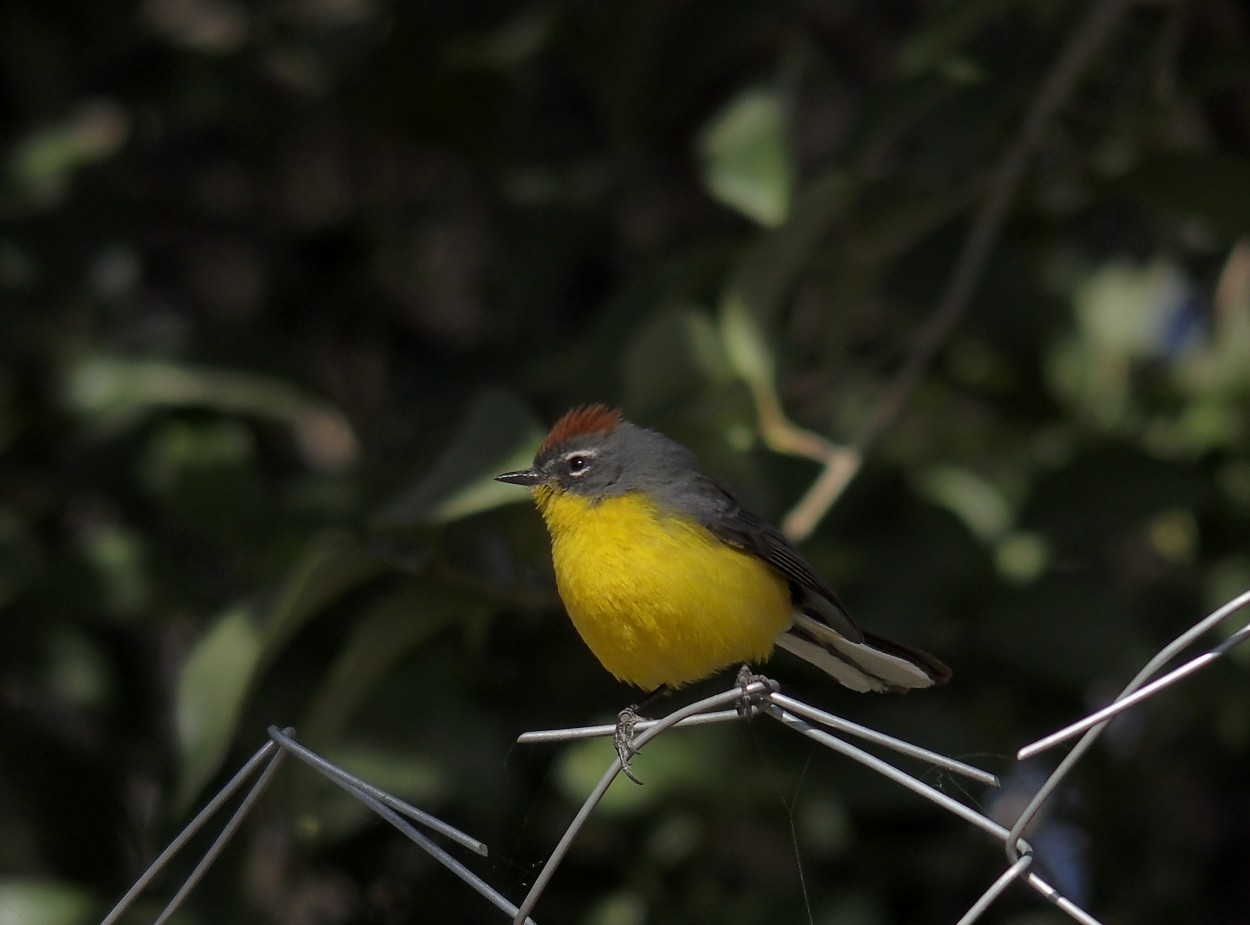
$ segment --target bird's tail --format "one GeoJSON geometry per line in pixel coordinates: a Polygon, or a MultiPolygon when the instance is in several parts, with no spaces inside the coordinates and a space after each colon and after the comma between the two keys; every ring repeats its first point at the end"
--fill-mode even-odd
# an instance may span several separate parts
{"type": "Polygon", "coordinates": [[[819,667],[845,686],[857,691],[898,692],[945,683],[951,676],[949,668],[939,660],[919,650],[865,633],[862,642],[852,642],[818,619],[801,611],[796,611],[791,628],[777,639],[777,645],[819,667]]]}

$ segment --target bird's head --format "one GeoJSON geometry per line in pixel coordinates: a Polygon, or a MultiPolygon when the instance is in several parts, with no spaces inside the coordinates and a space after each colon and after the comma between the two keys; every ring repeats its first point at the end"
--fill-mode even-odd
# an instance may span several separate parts
{"type": "Polygon", "coordinates": [[[596,404],[570,410],[558,420],[540,446],[530,468],[497,475],[496,480],[531,488],[539,500],[554,493],[568,492],[595,500],[622,494],[632,486],[624,479],[634,448],[630,436],[640,430],[624,420],[620,411],[596,404]]]}

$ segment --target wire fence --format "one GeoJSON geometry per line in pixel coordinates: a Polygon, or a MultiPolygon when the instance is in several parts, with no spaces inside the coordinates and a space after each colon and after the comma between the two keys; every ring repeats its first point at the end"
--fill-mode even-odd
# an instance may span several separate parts
{"type": "MultiPolygon", "coordinates": [[[[767,717],[928,800],[1002,845],[1007,863],[956,925],[973,925],[1012,884],[1021,883],[1083,925],[1101,925],[1097,918],[1035,872],[1035,852],[1023,835],[1115,717],[1215,662],[1250,636],[1250,621],[1242,624],[1219,643],[1169,669],[1169,665],[1233,615],[1250,605],[1250,591],[1245,591],[1199,621],[1153,656],[1112,703],[1018,750],[1016,759],[1019,763],[1079,736],[1076,744],[1040,786],[1009,828],[851,741],[896,754],[989,786],[998,786],[998,778],[984,770],[830,714],[783,694],[775,681],[760,678],[688,705],[659,720],[640,720],[635,728],[634,750],[642,750],[653,738],[680,727],[739,721],[754,714],[767,717]]],[[[295,741],[292,729],[269,728],[270,741],[258,750],[165,849],[107,915],[101,925],[113,925],[195,835],[241,791],[243,795],[214,840],[153,923],[162,925],[173,915],[229,843],[289,754],[335,783],[424,850],[517,925],[534,925],[532,914],[583,827],[623,768],[619,758],[612,760],[561,837],[518,907],[417,827],[424,828],[470,852],[486,856],[486,845],[327,761],[295,741]]],[[[595,726],[526,733],[517,740],[521,744],[557,743],[615,734],[615,725],[595,726]]]]}

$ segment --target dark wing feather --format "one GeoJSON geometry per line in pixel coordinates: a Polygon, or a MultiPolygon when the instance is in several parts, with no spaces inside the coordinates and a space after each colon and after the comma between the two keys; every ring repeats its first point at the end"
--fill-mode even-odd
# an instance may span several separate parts
{"type": "Polygon", "coordinates": [[[943,684],[950,680],[952,673],[950,668],[945,663],[928,653],[914,647],[884,639],[871,633],[864,633],[864,642],[871,647],[911,662],[920,667],[930,676],[935,684],[943,684]]]}
{"type": "Polygon", "coordinates": [[[699,473],[699,484],[677,493],[680,498],[699,498],[699,508],[689,511],[719,539],[728,545],[754,555],[772,567],[790,582],[796,605],[824,622],[851,642],[863,642],[864,636],[828,584],[819,577],[794,546],[777,529],[743,507],[726,487],[705,473],[699,473]]]}

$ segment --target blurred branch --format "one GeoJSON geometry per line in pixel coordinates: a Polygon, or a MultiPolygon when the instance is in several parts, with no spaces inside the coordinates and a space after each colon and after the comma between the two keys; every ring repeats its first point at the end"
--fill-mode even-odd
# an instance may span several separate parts
{"type": "Polygon", "coordinates": [[[819,460],[824,470],[782,521],[782,531],[793,540],[801,540],[810,534],[858,472],[863,461],[900,414],[947,338],[966,312],[993,247],[999,237],[1029,159],[1042,140],[1051,120],[1072,94],[1080,78],[1133,0],[1102,0],[1091,7],[1086,18],[1076,30],[1034,100],[1018,134],[1004,156],[991,183],[988,196],[974,218],[954,270],[936,309],[919,332],[912,350],[878,406],[867,428],[855,447],[838,447],[817,438],[787,421],[779,408],[759,407],[761,430],[771,445],[797,447],[789,451],[819,460]]]}

